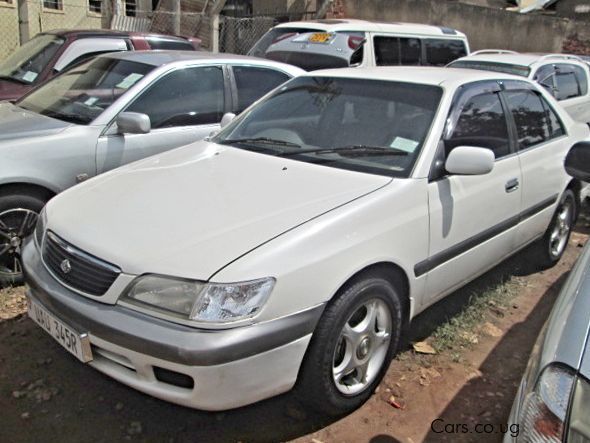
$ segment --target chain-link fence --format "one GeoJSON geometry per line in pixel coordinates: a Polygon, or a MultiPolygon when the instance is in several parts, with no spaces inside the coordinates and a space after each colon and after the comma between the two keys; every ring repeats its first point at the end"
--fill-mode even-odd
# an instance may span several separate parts
{"type": "Polygon", "coordinates": [[[270,16],[255,16],[238,18],[232,17],[220,16],[219,23],[219,52],[228,52],[238,54],[246,54],[256,41],[270,29],[279,23],[284,22],[298,20],[305,20],[313,18],[315,14],[314,12],[300,12],[294,13],[277,14],[270,16]]]}
{"type": "Polygon", "coordinates": [[[19,35],[18,12],[16,5],[12,2],[16,2],[16,0],[12,0],[11,2],[4,2],[0,1],[0,36],[3,36],[0,40],[0,60],[2,60],[15,49],[19,46],[19,35]]]}

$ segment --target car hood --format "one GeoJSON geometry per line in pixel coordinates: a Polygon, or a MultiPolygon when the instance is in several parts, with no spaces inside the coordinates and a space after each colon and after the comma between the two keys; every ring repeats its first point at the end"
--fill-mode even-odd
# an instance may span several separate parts
{"type": "Polygon", "coordinates": [[[314,218],[386,185],[391,179],[386,177],[325,167],[214,144],[203,141],[150,158],[105,174],[67,191],[51,201],[47,208],[48,228],[78,248],[119,266],[124,272],[132,274],[154,273],[206,280],[227,264],[264,243],[314,218]]]}
{"type": "Polygon", "coordinates": [[[70,123],[41,115],[34,112],[25,110],[8,102],[0,102],[0,141],[4,140],[49,135],[57,133],[72,125],[70,123]]]}
{"type": "Polygon", "coordinates": [[[7,80],[0,79],[0,101],[5,100],[14,100],[20,97],[30,90],[31,86],[18,83],[7,80]]]}

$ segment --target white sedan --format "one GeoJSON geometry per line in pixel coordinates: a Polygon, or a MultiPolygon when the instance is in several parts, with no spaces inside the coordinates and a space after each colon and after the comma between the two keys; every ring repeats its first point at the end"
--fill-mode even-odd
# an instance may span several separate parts
{"type": "Polygon", "coordinates": [[[23,253],[31,317],[80,360],[127,385],[167,401],[207,410],[233,409],[295,388],[309,404],[334,415],[355,408],[369,397],[389,366],[406,326],[419,312],[534,241],[540,266],[554,265],[563,254],[576,216],[580,183],[565,173],[563,162],[569,147],[588,137],[588,126],[573,121],[547,93],[526,79],[491,72],[438,68],[381,68],[320,71],[290,80],[243,113],[209,141],[203,141],[114,170],[51,199],[23,253]]]}

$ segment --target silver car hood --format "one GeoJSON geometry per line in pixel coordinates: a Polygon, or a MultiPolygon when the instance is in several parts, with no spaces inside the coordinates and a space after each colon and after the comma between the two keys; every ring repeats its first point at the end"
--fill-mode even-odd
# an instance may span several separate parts
{"type": "Polygon", "coordinates": [[[125,272],[131,274],[154,273],[206,280],[227,264],[264,243],[316,217],[386,185],[391,179],[386,177],[325,167],[214,144],[203,141],[143,160],[100,176],[65,192],[52,200],[47,207],[48,228],[78,248],[119,266],[125,272]]]}
{"type": "Polygon", "coordinates": [[[58,133],[71,126],[71,123],[66,122],[41,115],[34,112],[23,109],[8,102],[0,102],[0,141],[3,140],[54,134],[58,133]]]}

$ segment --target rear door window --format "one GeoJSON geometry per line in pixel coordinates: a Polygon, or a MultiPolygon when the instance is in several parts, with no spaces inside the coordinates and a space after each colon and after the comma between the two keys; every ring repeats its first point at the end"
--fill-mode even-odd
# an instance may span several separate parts
{"type": "Polygon", "coordinates": [[[425,49],[426,60],[424,64],[435,66],[445,66],[452,61],[467,55],[466,47],[464,42],[460,40],[442,39],[424,39],[423,42],[425,49]]]}
{"type": "Polygon", "coordinates": [[[556,93],[556,98],[559,100],[564,100],[577,97],[581,95],[580,86],[577,78],[571,65],[563,64],[556,64],[556,75],[555,77],[557,90],[556,93]]]}
{"type": "Polygon", "coordinates": [[[565,134],[565,132],[562,125],[557,116],[546,101],[541,96],[535,92],[530,90],[509,90],[504,92],[506,98],[516,126],[518,138],[518,147],[520,151],[565,134]]]}
{"type": "Polygon", "coordinates": [[[287,74],[276,70],[262,67],[242,66],[233,66],[233,71],[236,83],[238,98],[238,105],[236,111],[238,114],[265,94],[286,81],[290,78],[287,74]]]}

